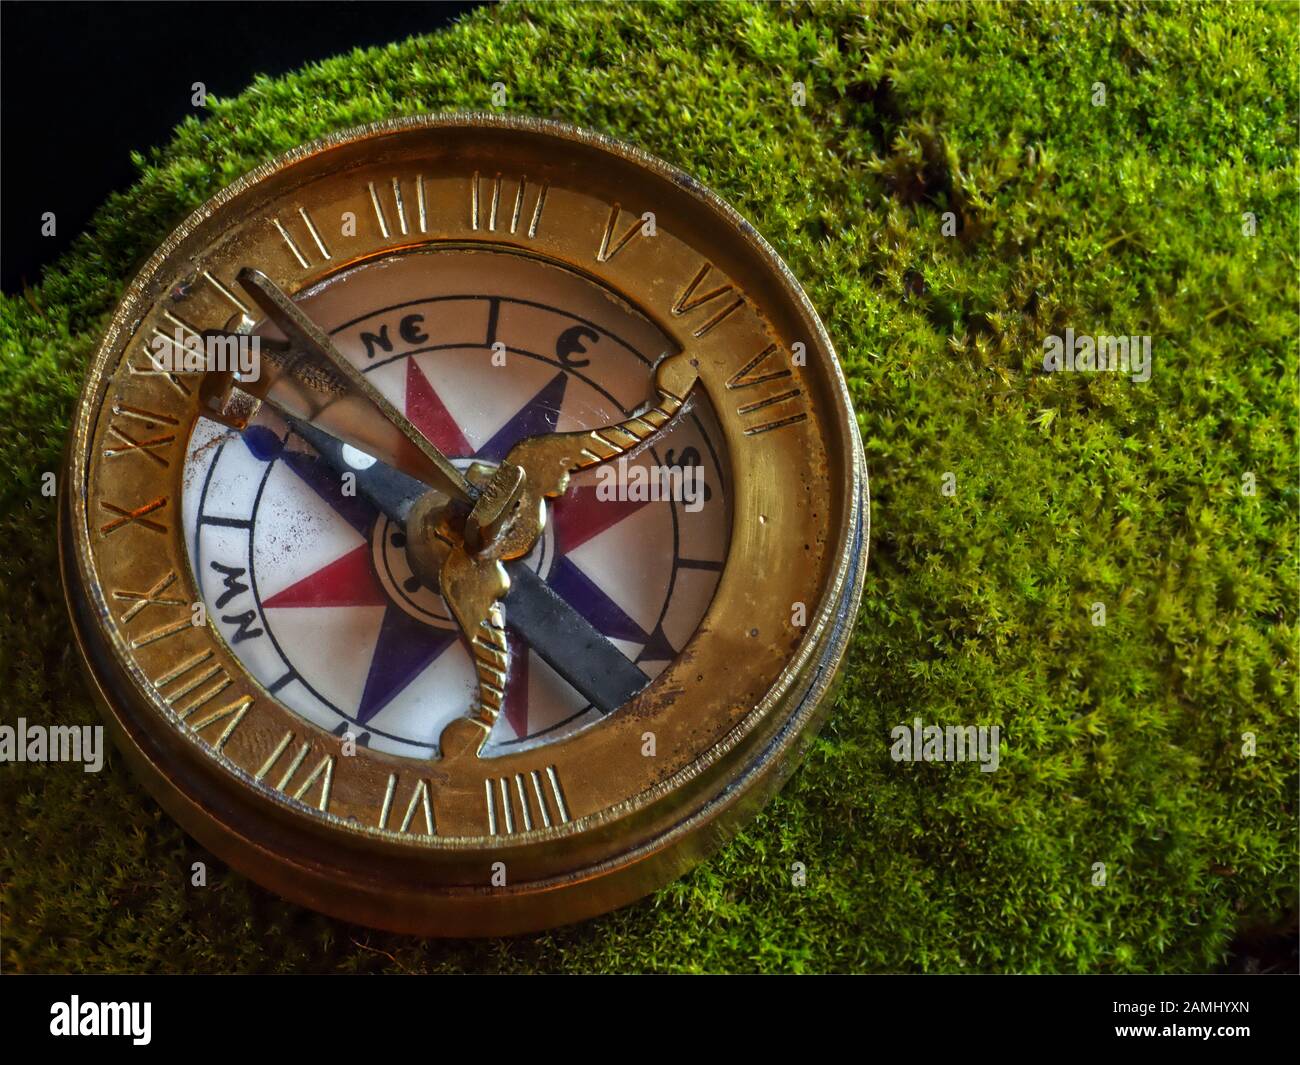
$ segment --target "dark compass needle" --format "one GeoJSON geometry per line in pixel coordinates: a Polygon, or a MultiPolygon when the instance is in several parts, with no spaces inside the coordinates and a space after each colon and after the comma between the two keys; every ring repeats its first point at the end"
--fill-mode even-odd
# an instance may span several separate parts
{"type": "MultiPolygon", "coordinates": [[[[554,670],[605,715],[625,704],[648,684],[651,679],[522,561],[504,563],[512,584],[504,600],[508,622],[554,670]]],[[[414,503],[432,489],[423,482],[349,447],[341,440],[311,424],[281,412],[288,424],[337,472],[354,474],[358,491],[390,519],[404,525],[414,503]]],[[[477,494],[477,486],[470,486],[471,493],[477,494]]]]}

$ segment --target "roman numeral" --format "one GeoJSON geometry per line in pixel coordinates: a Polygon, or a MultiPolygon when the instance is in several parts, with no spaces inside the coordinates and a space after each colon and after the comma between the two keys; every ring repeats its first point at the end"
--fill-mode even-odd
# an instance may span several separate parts
{"type": "MultiPolygon", "coordinates": [[[[314,262],[308,257],[309,247],[305,240],[298,241],[278,218],[271,219],[273,225],[290,251],[303,269],[310,269],[314,262]]],[[[304,207],[299,207],[297,213],[322,261],[332,259],[331,254],[312,219],[304,207]]],[[[233,299],[233,294],[226,293],[228,297],[233,299]]]]}
{"type": "Polygon", "coordinates": [[[641,217],[636,217],[622,235],[615,240],[614,234],[621,211],[621,204],[613,203],[596,258],[598,262],[608,262],[641,234],[645,223],[641,217]]]}
{"type": "Polygon", "coordinates": [[[161,597],[161,593],[167,590],[177,579],[174,571],[170,571],[146,592],[138,592],[123,590],[113,590],[113,599],[135,603],[123,613],[120,620],[123,625],[128,623],[150,605],[171,606],[188,606],[185,600],[161,597]]]}
{"type": "Polygon", "coordinates": [[[159,498],[131,509],[101,500],[101,507],[118,516],[101,526],[101,536],[107,536],[120,529],[136,525],[164,535],[167,531],[167,526],[146,516],[166,507],[167,497],[157,497],[159,498]]]}
{"type": "MultiPolygon", "coordinates": [[[[803,408],[807,404],[800,398],[802,389],[796,387],[783,389],[778,393],[741,404],[736,409],[738,415],[749,423],[744,431],[748,437],[807,420],[807,410],[793,410],[787,405],[785,412],[774,412],[778,417],[762,416],[755,420],[749,416],[777,405],[794,401],[794,408],[803,408]]],[[[773,381],[792,378],[793,374],[790,369],[769,361],[779,350],[776,344],[770,344],[751,359],[726,381],[726,388],[733,391],[747,389],[773,381]]]]}
{"type": "MultiPolygon", "coordinates": [[[[174,570],[169,572],[145,592],[115,590],[112,594],[114,599],[132,603],[121,616],[120,621],[124,628],[150,605],[186,608],[189,604],[184,600],[163,595],[177,580],[174,570]]],[[[183,617],[143,633],[131,639],[130,645],[133,650],[155,643],[185,630],[191,626],[188,611],[183,617]]]]}
{"type": "MultiPolygon", "coordinates": [[[[105,457],[118,457],[123,455],[138,454],[166,469],[169,465],[168,459],[155,452],[176,440],[175,433],[166,433],[139,440],[132,436],[127,427],[120,426],[117,422],[110,422],[107,432],[126,445],[110,446],[104,449],[105,457]]],[[[138,420],[150,431],[163,427],[174,427],[178,425],[178,420],[170,416],[153,412],[146,409],[115,402],[112,409],[114,414],[124,418],[138,420]]]]}
{"type": "Polygon", "coordinates": [[[778,379],[792,377],[792,371],[785,367],[766,365],[768,360],[779,351],[777,344],[771,344],[755,356],[727,380],[726,387],[731,390],[743,389],[778,379]]]}
{"type": "Polygon", "coordinates": [[[698,339],[709,333],[744,304],[743,297],[736,295],[732,284],[724,283],[713,289],[696,294],[713,268],[707,261],[674,303],[671,312],[674,317],[681,317],[695,310],[708,307],[713,313],[692,331],[692,335],[698,339]]]}
{"type": "MultiPolygon", "coordinates": [[[[412,833],[429,836],[436,835],[429,781],[425,779],[419,779],[412,790],[399,826],[393,830],[403,833],[412,833]],[[419,833],[417,819],[423,817],[424,831],[419,833]]],[[[379,829],[388,829],[390,816],[398,788],[398,774],[392,773],[389,777],[384,800],[378,822],[379,829]]]]}
{"type": "Polygon", "coordinates": [[[367,187],[373,210],[382,235],[386,239],[390,239],[395,231],[407,236],[411,231],[411,223],[417,224],[419,233],[427,233],[427,218],[425,180],[422,175],[415,178],[415,217],[408,220],[408,207],[399,178],[391,178],[392,208],[391,213],[386,209],[382,198],[374,182],[368,182],[367,187]]]}
{"type": "Polygon", "coordinates": [[[155,359],[155,355],[147,343],[142,343],[142,347],[145,353],[147,366],[139,366],[127,360],[127,369],[131,377],[142,376],[165,376],[174,389],[183,397],[191,396],[191,391],[189,387],[176,372],[161,369],[155,359]]]}
{"type": "MultiPolygon", "coordinates": [[[[181,374],[196,374],[203,371],[171,370],[163,369],[157,361],[158,355],[152,345],[160,339],[172,348],[172,366],[184,366],[185,351],[177,347],[174,331],[171,335],[155,325],[150,330],[154,342],[143,341],[141,346],[145,354],[146,365],[139,366],[127,360],[127,366],[130,376],[165,376],[181,396],[186,397],[191,395],[190,387],[181,379],[181,374]]],[[[169,311],[164,311],[162,317],[183,335],[201,339],[201,333],[191,325],[169,311]]]]}
{"type": "Polygon", "coordinates": [[[538,185],[531,216],[526,207],[529,187],[526,175],[519,178],[512,197],[507,186],[503,200],[503,178],[500,173],[496,174],[487,192],[481,187],[480,174],[475,170],[471,180],[471,228],[476,231],[483,229],[492,232],[508,230],[511,235],[518,235],[521,225],[527,223],[526,236],[531,239],[536,237],[550,183],[538,185]]]}
{"type": "MultiPolygon", "coordinates": [[[[310,743],[304,743],[301,748],[291,759],[275,784],[275,788],[299,801],[307,801],[308,792],[319,782],[320,789],[315,808],[323,812],[327,811],[331,795],[335,759],[333,755],[325,754],[291,792],[291,782],[309,755],[311,748],[310,743]]],[[[255,779],[260,781],[275,767],[294,740],[292,732],[286,732],[279,744],[255,774],[255,779]]]]}
{"type": "Polygon", "coordinates": [[[516,773],[511,777],[489,778],[484,782],[489,835],[507,835],[571,821],[569,813],[555,766],[547,766],[543,771],[533,770],[525,773],[516,773]]]}
{"type": "MultiPolygon", "coordinates": [[[[216,707],[200,717],[190,720],[197,710],[208,705],[233,682],[223,667],[214,663],[214,652],[206,650],[184,659],[152,681],[155,688],[180,720],[186,722],[190,730],[197,734],[218,725],[225,726],[214,736],[205,737],[215,750],[220,751],[243,721],[254,700],[251,696],[243,696],[223,706],[216,707]]],[[[189,627],[188,619],[178,623],[180,628],[189,627]]],[[[133,641],[132,647],[140,645],[141,641],[133,641]]],[[[171,626],[169,631],[177,631],[177,626],[171,626]]]]}

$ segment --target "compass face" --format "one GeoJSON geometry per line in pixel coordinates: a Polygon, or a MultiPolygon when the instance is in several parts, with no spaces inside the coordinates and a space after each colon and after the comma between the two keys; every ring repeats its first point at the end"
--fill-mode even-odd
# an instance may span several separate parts
{"type": "Polygon", "coordinates": [[[514,933],[590,917],[647,894],[717,847],[781,784],[824,715],[861,595],[867,535],[866,479],[855,421],[829,337],[789,271],[742,217],[687,176],[628,146],[550,122],[468,115],[409,119],[339,134],[262,167],[213,199],[177,229],[128,288],[89,370],[68,449],[60,528],[66,594],[80,650],[119,747],[160,803],[207,847],[267,888],[350,921],[411,933],[457,936],[514,933]]]}
{"type": "MultiPolygon", "coordinates": [[[[241,434],[204,419],[195,429],[186,458],[183,516],[193,575],[215,627],[250,673],[275,697],[308,722],[377,750],[424,760],[434,758],[441,729],[472,706],[478,685],[472,658],[446,602],[411,572],[404,529],[360,495],[347,495],[340,479],[274,410],[264,408],[241,434]]],[[[642,402],[655,358],[673,347],[672,340],[612,293],[564,269],[507,252],[446,250],[398,255],[343,271],[299,300],[303,310],[330,332],[337,346],[416,427],[453,460],[498,464],[526,437],[602,425],[630,416],[642,402]]],[[[722,574],[729,529],[723,440],[707,398],[703,396],[629,461],[622,493],[602,490],[598,470],[583,471],[551,506],[549,522],[525,563],[652,679],[664,670],[695,632],[722,574]],[[691,471],[690,493],[670,491],[691,471]]],[[[601,719],[602,713],[527,646],[526,637],[508,628],[512,654],[507,696],[484,755],[555,741],[601,719]]]]}

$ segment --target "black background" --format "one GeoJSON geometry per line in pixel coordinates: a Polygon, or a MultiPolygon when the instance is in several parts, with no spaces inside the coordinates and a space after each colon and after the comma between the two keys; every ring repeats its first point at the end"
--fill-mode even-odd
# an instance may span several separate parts
{"type": "Polygon", "coordinates": [[[480,3],[305,3],[40,3],[10,1],[0,8],[0,285],[10,294],[38,281],[41,269],[65,251],[109,193],[130,187],[136,175],[129,153],[166,143],[172,128],[189,115],[202,112],[191,104],[192,83],[202,80],[209,94],[232,97],[246,88],[256,74],[278,75],[356,47],[380,45],[444,27],[480,3]],[[41,236],[41,215],[56,212],[57,236],[41,236]]]}

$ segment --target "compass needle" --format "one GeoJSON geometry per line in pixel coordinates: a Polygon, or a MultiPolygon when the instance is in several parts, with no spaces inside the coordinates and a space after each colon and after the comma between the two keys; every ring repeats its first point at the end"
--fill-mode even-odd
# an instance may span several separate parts
{"type": "MultiPolygon", "coordinates": [[[[460,541],[444,520],[454,501],[445,493],[383,463],[355,452],[347,443],[316,426],[283,412],[286,421],[338,474],[353,474],[359,494],[405,530],[407,551],[413,573],[429,587],[438,589],[447,600],[471,649],[490,607],[504,597],[513,623],[535,651],[601,713],[610,713],[626,703],[649,682],[649,678],[525,565],[509,562],[498,577],[499,563],[481,562],[482,577],[496,593],[485,605],[479,583],[462,574],[453,583],[446,580],[443,568],[449,549],[460,541]]],[[[457,573],[463,574],[466,561],[480,561],[461,550],[457,573]]]]}
{"type": "Polygon", "coordinates": [[[300,344],[331,367],[359,393],[371,402],[394,427],[427,459],[447,490],[464,498],[469,498],[468,484],[460,473],[441,451],[413,426],[409,420],[367,379],[364,374],[339,352],[327,335],[298,308],[291,299],[262,272],[245,266],[238,273],[237,280],[269,318],[295,343],[300,344]]]}

